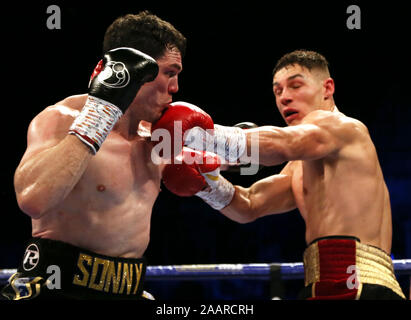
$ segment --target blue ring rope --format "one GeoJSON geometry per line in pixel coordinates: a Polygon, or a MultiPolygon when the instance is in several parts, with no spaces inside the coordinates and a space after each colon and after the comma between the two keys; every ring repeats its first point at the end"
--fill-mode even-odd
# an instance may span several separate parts
{"type": "MultiPolygon", "coordinates": [[[[279,269],[282,280],[304,279],[304,270],[303,263],[298,262],[296,263],[262,263],[240,264],[209,264],[185,265],[147,266],[146,280],[158,281],[171,280],[207,280],[230,279],[268,280],[271,278],[273,268],[279,269]]],[[[394,270],[397,276],[402,275],[411,275],[411,259],[393,260],[394,270]]],[[[0,284],[5,284],[10,276],[17,271],[14,269],[0,269],[0,284]]]]}

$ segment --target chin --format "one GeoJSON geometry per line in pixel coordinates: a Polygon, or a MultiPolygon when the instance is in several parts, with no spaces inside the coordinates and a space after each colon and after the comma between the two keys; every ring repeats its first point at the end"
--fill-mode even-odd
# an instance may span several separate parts
{"type": "Polygon", "coordinates": [[[301,120],[297,119],[293,120],[289,123],[287,123],[289,127],[290,126],[295,126],[301,124],[301,120]]]}
{"type": "Polygon", "coordinates": [[[151,117],[151,119],[145,120],[151,123],[155,123],[156,122],[161,118],[162,114],[159,114],[159,115],[151,117]]]}

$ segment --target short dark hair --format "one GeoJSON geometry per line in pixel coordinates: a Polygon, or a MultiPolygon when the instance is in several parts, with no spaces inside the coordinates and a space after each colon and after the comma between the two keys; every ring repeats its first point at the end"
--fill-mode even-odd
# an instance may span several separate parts
{"type": "Polygon", "coordinates": [[[290,65],[294,65],[296,64],[306,68],[311,71],[311,70],[316,68],[328,73],[329,75],[329,70],[328,68],[329,64],[325,57],[318,52],[301,49],[302,50],[296,50],[292,52],[286,54],[281,57],[278,61],[276,65],[273,70],[273,76],[281,69],[290,65]]]}
{"type": "Polygon", "coordinates": [[[159,58],[164,54],[167,49],[172,49],[177,48],[184,57],[186,46],[186,38],[172,25],[168,22],[161,19],[148,11],[143,11],[137,14],[127,14],[116,19],[107,29],[104,37],[103,48],[103,53],[115,48],[122,47],[130,47],[141,51],[151,56],[155,59],[159,58]]]}

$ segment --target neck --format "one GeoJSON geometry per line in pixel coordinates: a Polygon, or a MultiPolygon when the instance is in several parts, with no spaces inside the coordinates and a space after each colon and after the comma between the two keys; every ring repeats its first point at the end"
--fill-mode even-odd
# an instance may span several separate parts
{"type": "Polygon", "coordinates": [[[327,111],[331,111],[332,112],[337,111],[338,113],[338,110],[336,106],[334,101],[332,99],[331,101],[327,101],[320,109],[327,111]]]}

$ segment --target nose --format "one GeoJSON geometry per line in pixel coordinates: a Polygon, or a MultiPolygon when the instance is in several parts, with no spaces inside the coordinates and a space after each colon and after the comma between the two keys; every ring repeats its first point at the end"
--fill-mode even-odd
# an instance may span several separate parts
{"type": "Polygon", "coordinates": [[[168,92],[171,94],[177,93],[179,89],[178,83],[178,79],[177,76],[172,78],[171,77],[168,87],[168,92]]]}
{"type": "Polygon", "coordinates": [[[290,95],[288,90],[286,89],[284,89],[281,94],[278,98],[279,101],[281,105],[285,106],[289,105],[292,101],[292,99],[290,95]]]}

